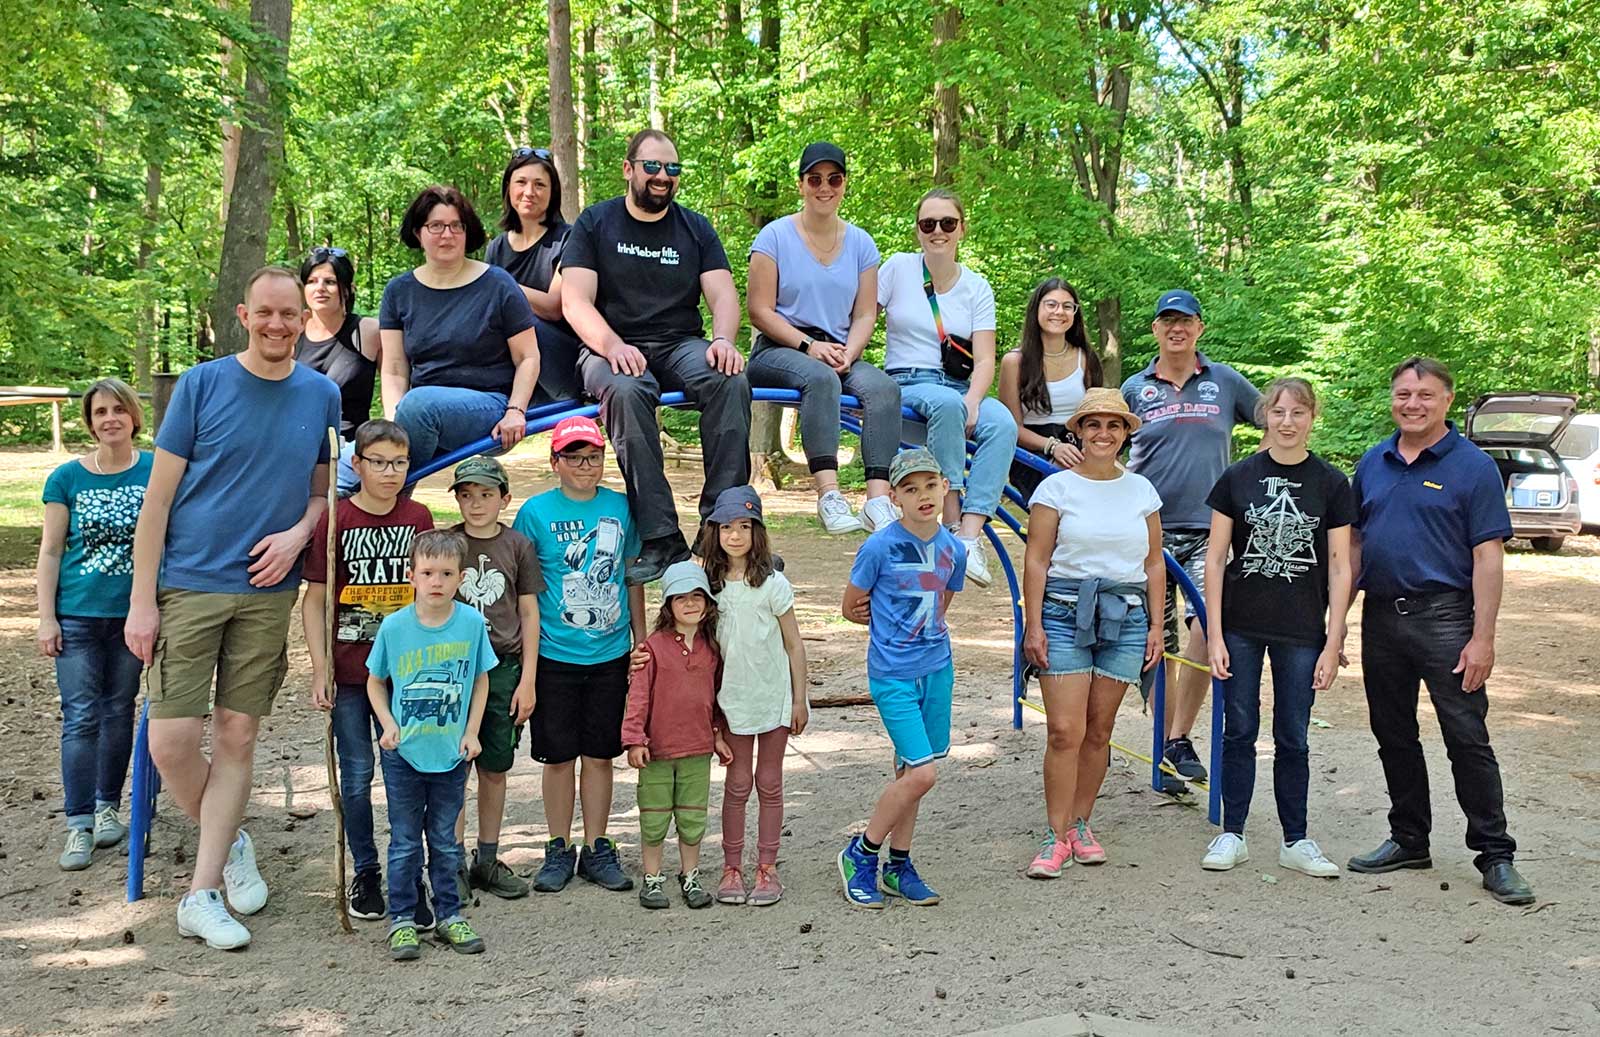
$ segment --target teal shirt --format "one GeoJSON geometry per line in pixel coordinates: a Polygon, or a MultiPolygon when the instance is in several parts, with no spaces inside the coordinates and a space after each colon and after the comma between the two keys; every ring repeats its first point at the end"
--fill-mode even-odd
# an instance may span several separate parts
{"type": "Polygon", "coordinates": [[[69,521],[60,570],[56,603],[57,615],[102,618],[123,618],[128,612],[133,570],[132,541],[153,463],[153,454],[140,450],[134,464],[124,472],[99,476],[76,460],[61,465],[47,477],[42,496],[44,504],[60,503],[68,509],[69,521]]]}
{"type": "Polygon", "coordinates": [[[608,662],[628,653],[632,646],[629,607],[624,579],[627,562],[641,553],[640,541],[624,495],[601,486],[591,501],[572,500],[558,486],[526,501],[519,510],[512,527],[533,541],[544,577],[544,590],[540,595],[540,656],[575,665],[608,662]]]}
{"type": "Polygon", "coordinates": [[[463,760],[460,744],[467,727],[475,679],[498,664],[481,611],[455,601],[451,617],[439,627],[427,627],[418,619],[414,603],[384,618],[366,663],[370,675],[390,682],[391,695],[390,708],[401,731],[398,752],[417,771],[439,773],[452,770],[463,760]]]}

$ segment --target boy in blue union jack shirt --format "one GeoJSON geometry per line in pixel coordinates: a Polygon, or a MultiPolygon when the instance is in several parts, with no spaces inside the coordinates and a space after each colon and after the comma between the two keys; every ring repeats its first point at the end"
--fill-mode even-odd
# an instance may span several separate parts
{"type": "Polygon", "coordinates": [[[846,619],[869,625],[868,675],[870,692],[895,750],[896,776],[879,797],[865,832],[852,839],[837,858],[846,900],[854,907],[882,909],[887,894],[917,905],[937,904],[941,897],[919,877],[910,859],[910,843],[920,803],[935,781],[934,761],[948,754],[954,672],[945,613],[953,593],[963,588],[967,563],[966,550],[940,522],[942,503],[949,487],[932,452],[921,448],[899,452],[890,469],[892,496],[903,517],[869,537],[857,553],[841,609],[846,619]],[[889,844],[890,859],[879,876],[879,856],[884,842],[889,844]]]}

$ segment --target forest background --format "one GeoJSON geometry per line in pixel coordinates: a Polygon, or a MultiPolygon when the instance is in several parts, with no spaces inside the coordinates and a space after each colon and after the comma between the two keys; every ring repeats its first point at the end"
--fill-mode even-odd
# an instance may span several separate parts
{"type": "MultiPolygon", "coordinates": [[[[425,183],[454,182],[474,198],[487,226],[499,220],[499,175],[514,146],[552,146],[564,179],[568,212],[620,192],[625,138],[647,124],[673,133],[686,167],[679,199],[708,215],[723,237],[742,289],[746,249],[760,225],[797,207],[794,162],[806,142],[830,138],[851,156],[844,216],[872,232],[884,254],[913,248],[912,207],[929,185],[947,183],[963,194],[971,224],[962,254],[996,289],[1002,350],[1015,346],[1028,292],[1044,275],[1064,275],[1082,292],[1093,337],[1114,380],[1152,357],[1151,304],[1163,288],[1189,286],[1206,304],[1205,350],[1260,381],[1282,372],[1310,374],[1327,398],[1315,445],[1346,460],[1387,429],[1387,370],[1409,353],[1433,353],[1456,369],[1459,403],[1496,388],[1600,392],[1600,1],[1588,0],[1228,0],[1108,3],[977,0],[517,0],[33,0],[5,5],[6,59],[0,63],[0,383],[79,386],[108,373],[137,382],[243,346],[232,313],[244,276],[263,261],[295,262],[317,243],[347,248],[358,265],[358,310],[374,314],[385,280],[416,262],[396,237],[405,204],[425,183]]],[[[0,440],[48,437],[47,408],[0,408],[0,440]]]]}

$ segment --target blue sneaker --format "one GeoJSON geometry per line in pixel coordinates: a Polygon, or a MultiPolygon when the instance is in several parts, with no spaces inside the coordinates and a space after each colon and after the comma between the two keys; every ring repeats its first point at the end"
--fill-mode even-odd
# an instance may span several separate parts
{"type": "Polygon", "coordinates": [[[880,881],[880,888],[884,894],[902,898],[908,903],[920,906],[929,906],[939,903],[941,898],[937,892],[927,885],[917,872],[909,857],[902,860],[890,859],[884,867],[880,881]]]}
{"type": "Polygon", "coordinates": [[[558,837],[547,842],[544,862],[533,882],[534,890],[540,892],[558,892],[564,889],[576,872],[578,860],[578,851],[576,847],[570,846],[564,838],[558,837]]]}
{"type": "Polygon", "coordinates": [[[627,891],[634,887],[633,881],[622,868],[614,842],[607,837],[598,837],[592,846],[586,847],[579,857],[577,873],[586,880],[612,891],[627,891]]]}
{"type": "Polygon", "coordinates": [[[884,898],[878,887],[878,856],[867,852],[862,845],[862,836],[854,836],[837,858],[845,898],[852,906],[871,909],[882,909],[885,905],[884,898]]]}

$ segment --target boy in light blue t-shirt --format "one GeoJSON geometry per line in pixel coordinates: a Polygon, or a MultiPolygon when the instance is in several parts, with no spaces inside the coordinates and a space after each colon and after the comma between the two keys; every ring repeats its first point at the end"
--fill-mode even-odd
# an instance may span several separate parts
{"type": "Polygon", "coordinates": [[[903,518],[871,535],[857,552],[841,609],[845,619],[869,625],[868,673],[871,696],[895,748],[896,776],[880,796],[864,833],[853,837],[837,859],[846,899],[854,907],[883,908],[885,894],[919,905],[938,904],[940,896],[920,878],[910,859],[911,835],[921,800],[935,783],[934,762],[948,754],[954,671],[945,613],[953,593],[963,589],[967,562],[965,547],[940,522],[942,503],[949,486],[933,453],[921,448],[899,452],[890,469],[891,492],[903,518]],[[889,844],[890,858],[879,878],[879,856],[884,842],[889,844]]]}
{"type": "Polygon", "coordinates": [[[411,553],[411,582],[415,591],[415,602],[383,619],[367,662],[369,699],[383,732],[379,742],[391,832],[389,855],[390,954],[397,961],[420,957],[420,944],[414,919],[425,835],[435,917],[443,939],[459,953],[483,953],[484,943],[463,916],[455,876],[460,864],[454,825],[463,807],[468,766],[481,751],[478,735],[487,700],[489,671],[498,664],[482,613],[454,600],[467,560],[466,538],[454,531],[432,530],[415,535],[411,553]]]}

